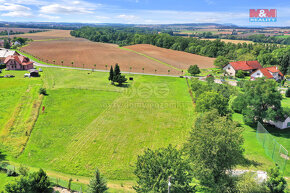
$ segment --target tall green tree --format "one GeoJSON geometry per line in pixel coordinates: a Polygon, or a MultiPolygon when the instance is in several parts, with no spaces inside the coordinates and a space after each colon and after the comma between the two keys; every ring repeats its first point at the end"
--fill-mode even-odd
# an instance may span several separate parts
{"type": "Polygon", "coordinates": [[[203,93],[197,98],[196,103],[196,111],[199,112],[205,112],[209,111],[213,109],[217,109],[220,115],[225,115],[229,112],[228,109],[228,103],[227,99],[222,96],[222,95],[214,91],[208,91],[203,93]]]}
{"type": "Polygon", "coordinates": [[[116,64],[114,70],[114,76],[117,76],[121,74],[120,68],[118,64],[116,64]]]}
{"type": "Polygon", "coordinates": [[[5,38],[4,41],[4,48],[9,49],[10,49],[11,45],[10,44],[10,39],[5,38]]]}
{"type": "Polygon", "coordinates": [[[198,66],[196,65],[190,65],[189,69],[188,67],[188,72],[193,76],[199,74],[201,72],[198,66]]]}
{"type": "Polygon", "coordinates": [[[197,118],[193,127],[190,133],[190,137],[185,145],[185,149],[188,154],[189,158],[193,165],[194,175],[201,183],[203,185],[214,188],[215,192],[227,192],[231,185],[231,181],[227,173],[227,172],[235,167],[243,157],[244,150],[242,146],[244,140],[242,135],[243,129],[235,122],[226,117],[221,117],[217,110],[213,110],[200,114],[197,118]]]}
{"type": "Polygon", "coordinates": [[[223,56],[219,56],[215,59],[214,64],[217,68],[222,68],[228,64],[229,64],[230,60],[223,56]]]}
{"type": "Polygon", "coordinates": [[[106,181],[101,175],[98,169],[96,169],[94,177],[90,180],[89,189],[88,188],[88,193],[102,193],[106,192],[109,188],[107,187],[107,183],[106,181]]]}
{"type": "Polygon", "coordinates": [[[30,179],[31,191],[37,193],[43,193],[47,192],[51,184],[47,175],[41,168],[39,171],[31,174],[30,179]]]}
{"type": "Polygon", "coordinates": [[[277,61],[277,65],[278,63],[281,67],[281,72],[284,74],[290,74],[290,46],[288,46],[288,47],[275,50],[273,53],[273,54],[277,61]]]}
{"type": "Polygon", "coordinates": [[[172,182],[171,191],[176,192],[183,193],[192,192],[193,188],[189,185],[192,179],[191,173],[191,168],[187,160],[184,159],[184,157],[180,151],[170,145],[168,147],[155,150],[147,149],[143,155],[139,155],[137,159],[136,168],[134,172],[137,178],[137,184],[134,188],[137,193],[148,193],[150,192],[167,193],[168,189],[168,180],[171,176],[171,184],[172,182]]]}
{"type": "Polygon", "coordinates": [[[111,66],[109,74],[108,80],[113,82],[114,74],[113,67],[111,66]]]}
{"type": "Polygon", "coordinates": [[[282,95],[280,93],[277,89],[278,86],[276,81],[272,80],[258,79],[259,80],[245,82],[243,90],[245,91],[242,97],[239,98],[245,105],[242,112],[244,119],[245,123],[249,125],[255,125],[258,121],[262,122],[265,120],[277,120],[282,117],[283,110],[281,106],[282,95]]]}

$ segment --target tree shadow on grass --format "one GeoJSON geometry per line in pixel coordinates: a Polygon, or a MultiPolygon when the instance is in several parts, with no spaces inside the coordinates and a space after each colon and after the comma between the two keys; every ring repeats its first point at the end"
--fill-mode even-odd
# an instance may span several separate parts
{"type": "Polygon", "coordinates": [[[286,138],[289,139],[290,137],[290,129],[282,129],[276,128],[276,127],[269,124],[265,124],[264,126],[268,132],[272,135],[276,137],[286,138]]]}
{"type": "Polygon", "coordinates": [[[115,86],[123,88],[129,88],[131,85],[128,83],[120,85],[115,85],[115,86]]]}
{"type": "Polygon", "coordinates": [[[249,167],[252,166],[257,167],[262,165],[262,163],[256,162],[258,161],[248,159],[243,156],[240,160],[239,166],[240,165],[245,167],[249,167]]]}

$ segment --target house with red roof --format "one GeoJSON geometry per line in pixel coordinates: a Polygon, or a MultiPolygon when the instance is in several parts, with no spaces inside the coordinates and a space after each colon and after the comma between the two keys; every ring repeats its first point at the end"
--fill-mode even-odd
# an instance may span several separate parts
{"type": "Polygon", "coordinates": [[[222,69],[225,70],[227,74],[231,76],[235,76],[237,72],[238,71],[240,70],[245,72],[247,73],[251,73],[256,70],[262,68],[261,64],[257,61],[239,61],[235,62],[231,62],[222,69]]]}
{"type": "Polygon", "coordinates": [[[280,71],[277,66],[271,66],[273,67],[262,68],[257,70],[251,74],[251,79],[253,79],[265,77],[268,79],[272,79],[279,80],[283,79],[284,76],[280,71]]]}
{"type": "Polygon", "coordinates": [[[29,58],[26,57],[21,55],[11,55],[7,57],[6,58],[4,61],[5,66],[6,64],[6,69],[9,70],[26,70],[33,69],[33,62],[30,61],[29,58]]]}

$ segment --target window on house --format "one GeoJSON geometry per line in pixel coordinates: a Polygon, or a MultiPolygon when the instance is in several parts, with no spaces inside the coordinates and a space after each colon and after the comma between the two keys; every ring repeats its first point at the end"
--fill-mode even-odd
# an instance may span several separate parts
{"type": "Polygon", "coordinates": [[[228,70],[230,70],[230,67],[228,67],[228,70]]]}
{"type": "Polygon", "coordinates": [[[260,74],[261,73],[257,73],[258,77],[260,74]]]}

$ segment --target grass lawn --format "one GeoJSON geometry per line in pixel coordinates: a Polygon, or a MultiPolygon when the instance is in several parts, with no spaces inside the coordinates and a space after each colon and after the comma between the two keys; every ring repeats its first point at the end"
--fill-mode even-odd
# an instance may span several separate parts
{"type": "Polygon", "coordinates": [[[41,103],[41,99],[39,97],[38,90],[42,84],[42,79],[38,77],[39,78],[24,78],[23,75],[28,71],[3,71],[2,76],[7,74],[14,75],[14,78],[0,78],[0,95],[1,99],[0,104],[0,141],[3,146],[4,143],[4,149],[9,151],[11,154],[16,155],[20,153],[25,144],[28,139],[28,135],[31,131],[34,122],[37,117],[38,108],[41,103]]]}
{"type": "MultiPolygon", "coordinates": [[[[258,165],[256,168],[259,169],[266,170],[273,166],[273,161],[267,156],[266,155],[264,149],[263,149],[261,144],[259,144],[256,138],[256,129],[251,127],[244,124],[243,123],[243,118],[241,114],[234,114],[233,117],[234,120],[240,122],[244,128],[244,135],[245,141],[244,145],[245,149],[245,154],[248,159],[257,161],[258,165]]],[[[289,153],[290,149],[290,131],[289,129],[281,130],[274,127],[265,126],[265,127],[272,135],[276,140],[279,143],[285,147],[288,151],[289,153]]],[[[282,101],[282,105],[284,108],[289,107],[290,107],[290,99],[285,97],[282,101]]],[[[290,163],[288,160],[284,174],[284,175],[289,177],[290,175],[290,163]]]]}
{"type": "Polygon", "coordinates": [[[30,166],[43,168],[49,170],[82,176],[90,176],[97,166],[109,180],[133,180],[134,164],[138,155],[148,148],[154,149],[172,144],[179,146],[185,141],[192,124],[195,113],[185,80],[180,78],[133,75],[134,81],[130,83],[128,87],[117,87],[110,84],[107,80],[108,73],[97,72],[91,73],[83,71],[60,69],[45,68],[44,84],[49,94],[44,97],[43,104],[46,108],[45,112],[40,114],[26,148],[19,158],[11,158],[12,162],[23,163],[30,166]]]}
{"type": "MultiPolygon", "coordinates": [[[[270,168],[274,166],[274,164],[270,158],[266,156],[266,155],[263,148],[258,142],[256,138],[256,129],[252,128],[249,126],[244,124],[243,120],[243,116],[240,114],[235,113],[234,115],[233,113],[233,120],[238,122],[243,126],[244,130],[243,134],[245,142],[244,140],[245,157],[251,161],[256,162],[256,165],[252,164],[249,168],[255,170],[263,170],[265,171],[270,168]]],[[[249,167],[247,165],[246,168],[248,168],[249,167]]]]}
{"type": "Polygon", "coordinates": [[[0,191],[3,191],[4,189],[6,184],[10,182],[15,180],[17,178],[13,177],[7,177],[6,173],[0,171],[0,191]]]}

